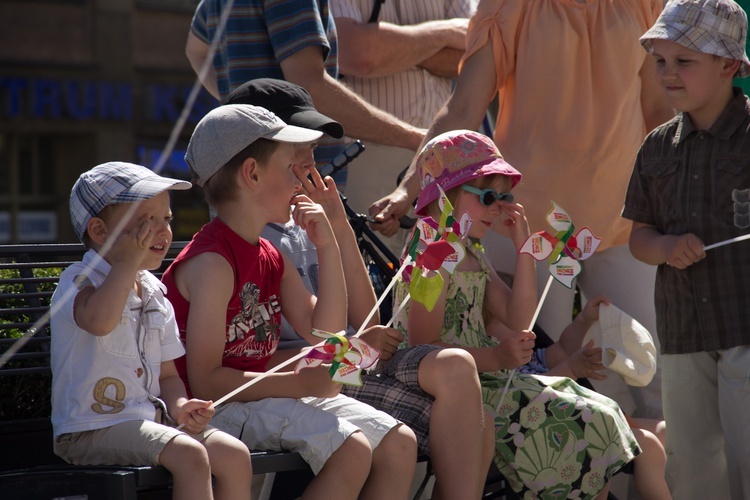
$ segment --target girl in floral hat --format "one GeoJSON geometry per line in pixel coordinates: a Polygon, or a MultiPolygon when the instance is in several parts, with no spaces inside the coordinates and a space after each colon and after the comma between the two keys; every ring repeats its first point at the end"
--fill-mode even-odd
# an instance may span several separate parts
{"type": "MultiPolygon", "coordinates": [[[[530,233],[523,207],[515,202],[511,190],[521,179],[521,174],[504,160],[491,139],[476,132],[458,129],[438,136],[425,145],[415,161],[423,189],[416,205],[416,213],[441,220],[440,196],[441,188],[454,208],[454,217],[458,222],[467,214],[472,223],[460,242],[466,254],[451,274],[440,268],[444,283],[432,309],[412,299],[395,320],[406,339],[403,347],[427,344],[444,347],[462,347],[472,355],[479,371],[484,405],[494,416],[495,438],[495,463],[513,489],[523,497],[585,498],[606,497],[609,478],[640,453],[640,449],[617,403],[608,398],[580,386],[569,378],[515,374],[501,403],[505,385],[514,369],[530,361],[535,335],[528,328],[537,304],[535,261],[530,255],[518,255],[513,291],[506,286],[489,264],[481,248],[471,243],[483,237],[496,219],[502,218],[516,247],[520,247],[530,233]],[[484,323],[489,320],[500,321],[514,333],[505,335],[502,342],[486,332],[484,323]]],[[[400,304],[410,290],[406,282],[399,282],[393,303],[400,304]]],[[[388,363],[399,363],[400,351],[388,363]]]]}

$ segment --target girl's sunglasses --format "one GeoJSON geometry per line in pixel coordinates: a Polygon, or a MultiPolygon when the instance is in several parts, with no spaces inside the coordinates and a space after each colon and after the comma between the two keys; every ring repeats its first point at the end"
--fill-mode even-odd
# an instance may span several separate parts
{"type": "Polygon", "coordinates": [[[479,189],[463,183],[462,189],[472,193],[478,195],[480,202],[485,206],[490,206],[499,200],[503,202],[512,203],[514,200],[514,195],[511,193],[499,193],[493,189],[479,189]]]}

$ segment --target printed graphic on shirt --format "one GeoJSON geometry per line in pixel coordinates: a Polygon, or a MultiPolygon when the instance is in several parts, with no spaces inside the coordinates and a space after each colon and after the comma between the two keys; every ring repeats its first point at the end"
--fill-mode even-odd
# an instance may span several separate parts
{"type": "Polygon", "coordinates": [[[123,382],[118,379],[106,377],[99,380],[94,388],[93,395],[97,403],[92,404],[91,408],[95,413],[102,414],[115,414],[121,412],[126,406],[121,402],[125,399],[126,393],[126,388],[123,382]]]}
{"type": "Polygon", "coordinates": [[[272,295],[266,302],[260,302],[260,289],[256,284],[248,282],[243,287],[240,293],[240,298],[242,305],[241,312],[234,317],[230,323],[227,333],[226,344],[236,343],[224,351],[226,357],[233,357],[263,358],[272,354],[280,335],[280,327],[277,316],[280,311],[280,300],[276,295],[272,295]]]}

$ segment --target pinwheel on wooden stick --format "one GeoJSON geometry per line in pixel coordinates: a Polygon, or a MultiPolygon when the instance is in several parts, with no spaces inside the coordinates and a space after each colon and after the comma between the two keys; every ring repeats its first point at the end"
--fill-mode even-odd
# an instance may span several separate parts
{"type": "Polygon", "coordinates": [[[311,333],[316,337],[324,339],[324,343],[313,346],[297,364],[295,369],[295,373],[304,368],[317,366],[321,364],[330,364],[329,372],[332,378],[336,382],[349,385],[362,386],[361,371],[370,367],[377,361],[381,352],[357,337],[347,337],[342,333],[330,333],[315,329],[311,333]]]}
{"type": "MultiPolygon", "coordinates": [[[[572,283],[581,270],[580,261],[584,260],[593,255],[601,242],[601,238],[596,237],[587,226],[576,232],[575,227],[568,213],[552,200],[552,208],[546,217],[547,221],[554,231],[554,234],[544,231],[538,232],[529,236],[521,246],[518,252],[528,254],[538,261],[548,259],[550,275],[538,303],[528,329],[532,330],[540,312],[554,278],[568,288],[572,288],[572,283]]],[[[497,406],[499,410],[515,373],[513,370],[507,381],[497,406]]]]}
{"type": "Polygon", "coordinates": [[[440,189],[438,203],[441,213],[440,220],[436,221],[430,217],[419,218],[415,226],[407,250],[407,257],[414,263],[406,266],[402,273],[402,277],[409,286],[409,293],[393,314],[394,319],[410,298],[422,303],[429,312],[433,309],[443,288],[444,280],[439,272],[441,268],[452,274],[466,254],[461,241],[467,235],[472,222],[465,212],[458,221],[454,216],[454,209],[444,192],[440,189]]]}

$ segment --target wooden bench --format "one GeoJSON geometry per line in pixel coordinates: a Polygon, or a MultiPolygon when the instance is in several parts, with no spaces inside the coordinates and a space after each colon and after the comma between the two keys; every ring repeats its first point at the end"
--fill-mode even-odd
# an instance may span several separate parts
{"type": "MultiPolygon", "coordinates": [[[[18,346],[19,336],[26,335],[23,346],[0,368],[0,499],[31,500],[59,498],[98,500],[142,500],[171,498],[171,475],[164,467],[132,466],[71,466],[53,454],[50,395],[51,382],[50,355],[49,304],[61,271],[69,265],[82,259],[85,249],[82,244],[32,244],[28,245],[0,245],[0,356],[18,346]]],[[[272,500],[297,497],[312,476],[309,466],[297,452],[275,452],[255,451],[251,454],[254,474],[276,474],[272,489],[262,495],[272,500]]],[[[506,493],[502,476],[496,471],[488,475],[483,498],[504,498],[506,493]]],[[[162,267],[154,273],[159,276],[188,242],[173,242],[162,267]]],[[[415,495],[419,499],[432,473],[428,457],[419,457],[418,462],[427,462],[427,472],[415,495]]]]}
{"type": "MultiPolygon", "coordinates": [[[[51,379],[50,362],[50,333],[47,319],[50,299],[62,269],[81,259],[86,250],[79,244],[50,244],[46,245],[0,245],[0,356],[18,346],[19,335],[26,334],[24,346],[12,355],[0,370],[0,497],[7,499],[73,498],[78,499],[128,499],[170,498],[171,476],[163,467],[93,467],[68,465],[53,453],[50,396],[51,379]]],[[[297,452],[252,452],[253,474],[280,473],[288,471],[312,472],[297,452]]],[[[164,270],[187,242],[174,242],[159,274],[164,270]]]]}

